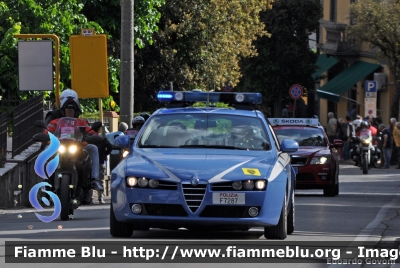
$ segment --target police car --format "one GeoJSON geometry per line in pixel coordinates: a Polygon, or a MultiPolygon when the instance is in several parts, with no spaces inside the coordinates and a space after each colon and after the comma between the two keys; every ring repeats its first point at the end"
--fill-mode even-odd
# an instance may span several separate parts
{"type": "Polygon", "coordinates": [[[112,172],[111,186],[110,232],[113,237],[131,237],[135,230],[146,230],[153,228],[200,230],[223,230],[230,229],[247,230],[252,227],[263,227],[265,238],[276,239],[285,239],[287,235],[294,231],[294,190],[295,174],[290,162],[289,153],[297,152],[298,144],[294,141],[289,139],[278,141],[274,135],[271,127],[261,112],[255,109],[255,105],[260,104],[262,99],[261,93],[180,92],[166,91],[158,94],[159,101],[167,103],[167,107],[155,111],[141,129],[132,145],[129,144],[129,136],[120,136],[115,141],[115,146],[129,149],[129,153],[112,172]],[[227,103],[231,108],[217,108],[213,103],[227,103]],[[192,107],[196,102],[205,102],[205,107],[192,107]]]}
{"type": "Polygon", "coordinates": [[[337,149],[339,147],[343,147],[343,141],[339,140],[334,140],[334,144],[330,144],[329,140],[323,128],[316,118],[268,118],[279,141],[286,139],[291,139],[296,141],[299,145],[299,150],[291,155],[291,162],[296,172],[296,189],[323,189],[324,196],[335,196],[339,194],[339,163],[337,149]]]}

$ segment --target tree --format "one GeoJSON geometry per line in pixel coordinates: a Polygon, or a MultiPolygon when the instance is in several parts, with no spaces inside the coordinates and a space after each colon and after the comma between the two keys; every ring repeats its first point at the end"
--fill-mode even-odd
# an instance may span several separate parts
{"type": "Polygon", "coordinates": [[[241,74],[240,67],[238,63],[241,58],[256,55],[256,51],[251,42],[259,36],[265,35],[264,25],[259,19],[259,13],[269,7],[269,0],[209,0],[205,1],[189,0],[175,1],[167,0],[165,5],[160,10],[162,16],[159,23],[159,31],[153,35],[154,44],[141,50],[135,50],[135,110],[148,110],[150,106],[155,108],[155,102],[149,96],[155,96],[156,91],[170,87],[170,82],[173,82],[174,90],[190,90],[195,88],[208,89],[219,89],[222,84],[229,82],[234,85],[239,81],[241,74]]]}
{"type": "Polygon", "coordinates": [[[299,84],[309,89],[314,87],[314,82],[311,76],[315,69],[315,64],[317,56],[310,48],[308,43],[310,34],[318,30],[319,26],[319,20],[322,16],[322,7],[319,0],[277,0],[272,3],[272,8],[267,10],[261,14],[260,20],[266,25],[265,29],[270,35],[259,38],[253,42],[258,52],[258,56],[250,58],[245,58],[240,62],[243,70],[243,77],[236,89],[238,91],[254,91],[263,93],[263,102],[266,106],[275,108],[275,114],[282,112],[282,100],[285,104],[290,98],[288,93],[291,85],[295,84],[299,84]]]}
{"type": "Polygon", "coordinates": [[[348,37],[354,39],[357,43],[368,42],[372,48],[378,49],[375,55],[376,59],[386,58],[388,66],[394,78],[395,84],[395,93],[392,102],[391,117],[395,117],[400,118],[399,100],[400,98],[400,86],[399,82],[400,76],[400,68],[399,64],[400,50],[400,0],[366,0],[362,1],[358,1],[350,5],[350,16],[352,23],[348,29],[348,37]]]}

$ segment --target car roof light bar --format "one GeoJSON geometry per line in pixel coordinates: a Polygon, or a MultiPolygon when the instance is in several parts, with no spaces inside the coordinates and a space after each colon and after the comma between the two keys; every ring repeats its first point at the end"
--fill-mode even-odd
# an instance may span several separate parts
{"type": "Polygon", "coordinates": [[[269,121],[272,126],[277,125],[282,126],[286,125],[305,126],[319,126],[319,122],[317,118],[268,118],[269,121]]]}
{"type": "Polygon", "coordinates": [[[262,100],[262,96],[261,93],[235,92],[215,92],[185,91],[160,91],[157,96],[158,100],[161,102],[221,102],[231,104],[261,104],[262,100]]]}

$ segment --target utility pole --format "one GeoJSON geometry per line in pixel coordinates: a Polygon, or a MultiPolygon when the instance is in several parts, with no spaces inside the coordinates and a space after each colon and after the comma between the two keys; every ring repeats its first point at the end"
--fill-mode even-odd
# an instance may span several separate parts
{"type": "Polygon", "coordinates": [[[120,79],[120,121],[127,123],[130,127],[133,118],[134,110],[134,0],[120,0],[121,10],[121,46],[120,79]]]}

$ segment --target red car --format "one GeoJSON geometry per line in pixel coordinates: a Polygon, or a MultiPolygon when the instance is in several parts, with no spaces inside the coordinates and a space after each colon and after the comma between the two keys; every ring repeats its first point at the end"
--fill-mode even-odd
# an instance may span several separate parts
{"type": "Polygon", "coordinates": [[[324,196],[335,196],[339,194],[339,161],[337,147],[343,147],[343,140],[334,140],[333,144],[330,143],[323,127],[319,124],[318,119],[300,118],[269,118],[269,120],[280,143],[284,139],[291,139],[296,141],[299,145],[299,150],[291,155],[291,162],[296,172],[296,189],[323,189],[324,196]]]}

